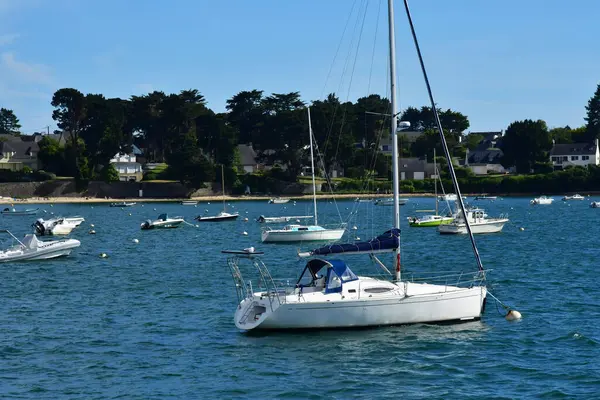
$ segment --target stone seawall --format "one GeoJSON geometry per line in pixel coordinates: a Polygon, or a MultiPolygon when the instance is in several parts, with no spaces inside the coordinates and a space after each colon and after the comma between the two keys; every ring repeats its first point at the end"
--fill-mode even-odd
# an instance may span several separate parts
{"type": "Polygon", "coordinates": [[[90,182],[86,191],[77,193],[74,180],[55,180],[42,182],[0,183],[0,196],[7,197],[25,198],[34,197],[72,197],[121,198],[187,198],[193,191],[178,182],[117,182],[109,183],[98,181],[94,181],[90,182]],[[143,193],[140,197],[140,189],[143,193]]]}

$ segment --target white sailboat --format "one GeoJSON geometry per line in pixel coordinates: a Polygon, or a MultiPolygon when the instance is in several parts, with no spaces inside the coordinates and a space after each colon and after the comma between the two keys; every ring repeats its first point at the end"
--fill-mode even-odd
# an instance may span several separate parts
{"type": "MultiPolygon", "coordinates": [[[[470,233],[475,255],[480,271],[469,278],[465,286],[459,285],[456,278],[454,285],[410,282],[401,279],[400,254],[399,176],[398,172],[397,117],[393,0],[388,0],[391,93],[393,186],[394,201],[393,214],[394,228],[367,242],[322,247],[301,255],[321,257],[344,253],[367,254],[379,264],[383,265],[376,255],[383,252],[395,252],[395,279],[391,281],[354,274],[347,264],[341,260],[317,258],[309,260],[294,288],[283,288],[277,285],[257,252],[252,248],[241,251],[224,251],[230,255],[228,262],[236,287],[239,302],[234,318],[235,326],[242,330],[344,328],[401,324],[477,320],[481,315],[487,292],[482,282],[484,278],[483,269],[473,237],[470,233]],[[251,261],[259,273],[264,289],[256,292],[243,278],[238,263],[246,259],[251,261]]],[[[443,131],[423,64],[423,70],[439,133],[443,131]]],[[[450,173],[458,196],[460,207],[465,211],[452,163],[448,162],[450,173]]],[[[421,63],[421,56],[407,3],[405,2],[407,14],[421,63]]],[[[441,139],[447,159],[451,158],[442,132],[441,139]]],[[[467,219],[467,231],[471,232],[467,219]]]]}
{"type": "Polygon", "coordinates": [[[542,196],[535,198],[532,200],[530,202],[531,205],[550,205],[553,203],[554,199],[555,198],[545,196],[542,196]]]}
{"type": "Polygon", "coordinates": [[[314,169],[313,138],[310,114],[310,108],[308,108],[309,139],[310,143],[312,176],[314,212],[314,225],[306,225],[294,224],[288,225],[280,229],[273,229],[269,227],[263,228],[261,234],[261,238],[262,242],[290,242],[313,241],[336,241],[342,238],[345,232],[345,228],[343,225],[336,228],[326,228],[318,224],[318,219],[316,193],[316,186],[314,169]]]}
{"type": "Polygon", "coordinates": [[[216,216],[198,216],[194,219],[200,222],[217,222],[234,220],[239,217],[239,213],[231,213],[227,212],[225,198],[224,173],[224,167],[225,166],[221,165],[222,179],[222,184],[223,206],[223,211],[219,212],[216,216]]]}

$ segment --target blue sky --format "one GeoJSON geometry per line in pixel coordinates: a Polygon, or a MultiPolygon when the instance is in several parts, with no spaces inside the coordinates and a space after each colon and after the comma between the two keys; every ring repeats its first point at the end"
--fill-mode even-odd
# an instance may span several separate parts
{"type": "MultiPolygon", "coordinates": [[[[125,98],[153,90],[172,92],[197,87],[215,112],[224,111],[225,101],[240,90],[262,89],[267,93],[300,91],[304,100],[317,100],[334,91],[344,100],[352,100],[370,93],[387,94],[387,40],[386,1],[382,0],[140,0],[0,0],[0,106],[14,109],[26,133],[52,125],[50,99],[56,88],[73,87],[85,92],[125,98]],[[360,36],[361,16],[366,15],[360,36]]],[[[545,120],[549,126],[581,126],[584,122],[585,106],[600,82],[600,52],[598,48],[600,0],[510,0],[498,1],[464,0],[456,1],[412,0],[411,8],[437,102],[442,107],[464,112],[471,120],[471,131],[505,129],[513,121],[528,118],[545,120]]],[[[401,2],[395,4],[400,107],[427,105],[426,93],[401,2]]]]}

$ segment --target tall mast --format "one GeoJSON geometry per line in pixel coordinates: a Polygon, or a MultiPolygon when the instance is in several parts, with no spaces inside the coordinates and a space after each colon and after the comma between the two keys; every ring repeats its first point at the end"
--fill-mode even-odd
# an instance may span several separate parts
{"type": "Polygon", "coordinates": [[[225,165],[221,164],[222,180],[222,187],[223,205],[223,209],[224,213],[226,211],[225,200],[225,195],[224,178],[224,166],[225,165]]]}
{"type": "Polygon", "coordinates": [[[313,145],[312,136],[313,136],[312,131],[311,118],[310,111],[310,107],[307,107],[308,116],[309,134],[311,165],[312,178],[313,190],[314,214],[314,225],[318,225],[317,207],[316,194],[315,172],[314,167],[313,145]]]}
{"type": "MultiPolygon", "coordinates": [[[[397,123],[396,77],[395,42],[394,17],[393,0],[388,0],[388,14],[389,36],[390,68],[391,109],[391,126],[392,148],[393,191],[394,201],[394,216],[393,223],[395,228],[400,228],[399,195],[399,177],[398,152],[397,123]]],[[[395,278],[398,282],[401,278],[400,265],[400,245],[396,250],[396,259],[395,278]]]]}
{"type": "Polygon", "coordinates": [[[437,183],[438,175],[436,161],[436,150],[434,146],[434,151],[433,156],[434,160],[434,173],[435,177],[434,181],[435,195],[435,214],[437,217],[438,213],[438,202],[437,187],[437,183]]]}

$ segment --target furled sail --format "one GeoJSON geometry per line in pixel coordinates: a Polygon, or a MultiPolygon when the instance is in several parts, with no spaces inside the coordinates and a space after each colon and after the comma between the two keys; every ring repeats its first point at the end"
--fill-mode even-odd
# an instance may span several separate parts
{"type": "Polygon", "coordinates": [[[321,256],[344,253],[360,254],[369,253],[369,254],[385,252],[393,252],[399,247],[399,241],[400,229],[394,228],[368,241],[364,241],[352,243],[334,244],[322,247],[306,252],[301,252],[298,254],[300,257],[321,256]]]}

